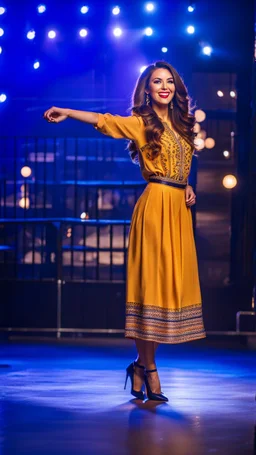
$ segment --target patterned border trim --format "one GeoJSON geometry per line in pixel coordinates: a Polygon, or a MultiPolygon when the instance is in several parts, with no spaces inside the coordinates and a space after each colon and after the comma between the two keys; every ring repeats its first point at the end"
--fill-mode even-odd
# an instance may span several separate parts
{"type": "Polygon", "coordinates": [[[126,306],[126,318],[125,337],[130,338],[138,338],[163,343],[175,344],[202,338],[206,338],[202,315],[202,304],[193,305],[180,309],[182,310],[172,310],[149,305],[144,305],[134,302],[128,302],[126,306]]]}

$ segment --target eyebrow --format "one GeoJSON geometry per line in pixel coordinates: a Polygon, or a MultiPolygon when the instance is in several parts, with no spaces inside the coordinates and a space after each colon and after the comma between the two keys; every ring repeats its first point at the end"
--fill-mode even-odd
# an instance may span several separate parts
{"type": "MultiPolygon", "coordinates": [[[[163,80],[159,77],[156,77],[152,80],[158,80],[156,79],[163,80]]],[[[167,80],[172,79],[173,79],[173,76],[171,76],[167,78],[167,80]]]]}

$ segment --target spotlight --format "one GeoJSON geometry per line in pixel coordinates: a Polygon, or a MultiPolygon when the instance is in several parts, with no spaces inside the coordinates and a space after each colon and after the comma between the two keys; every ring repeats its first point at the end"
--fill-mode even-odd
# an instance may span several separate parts
{"type": "Polygon", "coordinates": [[[140,69],[140,73],[143,73],[144,71],[147,67],[146,65],[142,66],[140,69]]]}
{"type": "Polygon", "coordinates": [[[219,97],[223,97],[224,95],[224,93],[220,90],[216,92],[218,93],[217,94],[219,97]]]}
{"type": "Polygon", "coordinates": [[[145,7],[145,8],[147,12],[151,12],[154,11],[155,7],[156,6],[152,3],[147,3],[145,7]]]}
{"type": "Polygon", "coordinates": [[[187,27],[187,33],[190,34],[194,34],[195,30],[195,27],[192,25],[191,25],[187,27]]]}
{"type": "Polygon", "coordinates": [[[6,94],[1,94],[0,97],[0,101],[1,103],[5,102],[7,98],[6,94]]]}
{"type": "Polygon", "coordinates": [[[168,52],[168,48],[166,47],[162,47],[161,51],[164,53],[168,52]]]}
{"type": "Polygon", "coordinates": [[[151,27],[147,27],[145,30],[145,35],[147,36],[151,36],[153,33],[153,29],[151,27]]]}
{"type": "Polygon", "coordinates": [[[0,45],[0,55],[2,52],[2,47],[0,45]]]}
{"type": "Polygon", "coordinates": [[[115,15],[116,15],[120,14],[120,8],[117,6],[115,6],[112,10],[112,14],[115,15]]]}
{"type": "Polygon", "coordinates": [[[211,56],[212,52],[212,48],[209,46],[204,46],[202,50],[202,51],[204,55],[211,56]]]}
{"type": "Polygon", "coordinates": [[[34,69],[38,69],[40,66],[40,62],[39,61],[35,61],[33,65],[34,69]]]}
{"type": "Polygon", "coordinates": [[[230,189],[234,188],[237,184],[237,180],[235,176],[233,175],[226,175],[223,179],[222,183],[225,188],[230,189]]]}
{"type": "Polygon", "coordinates": [[[52,30],[48,32],[48,36],[50,39],[54,39],[56,36],[56,32],[53,30],[52,30]]]}
{"type": "Polygon", "coordinates": [[[234,98],[236,97],[236,93],[234,91],[230,91],[230,95],[233,99],[234,98]]]}
{"type": "Polygon", "coordinates": [[[86,14],[89,10],[89,7],[88,6],[84,6],[80,8],[82,9],[80,10],[82,14],[86,14]]]}
{"type": "Polygon", "coordinates": [[[46,6],[42,4],[41,4],[37,7],[38,13],[40,13],[41,14],[45,12],[46,10],[46,6]]]}
{"type": "Polygon", "coordinates": [[[225,158],[229,158],[230,156],[230,152],[226,150],[222,152],[224,153],[223,154],[225,158]]]}
{"type": "Polygon", "coordinates": [[[79,31],[79,35],[82,37],[86,37],[88,35],[88,31],[86,29],[82,29],[79,31]]]}
{"type": "Polygon", "coordinates": [[[30,40],[33,40],[34,39],[36,34],[34,30],[30,30],[27,34],[27,38],[30,40]]]}
{"type": "Polygon", "coordinates": [[[195,5],[193,4],[192,4],[188,6],[188,12],[192,13],[195,9],[195,5]]]}
{"type": "Polygon", "coordinates": [[[1,27],[0,30],[0,37],[4,35],[4,31],[1,27]]]}
{"type": "Polygon", "coordinates": [[[113,29],[113,32],[114,36],[119,37],[122,35],[122,29],[118,27],[117,27],[113,29]]]}
{"type": "Polygon", "coordinates": [[[22,166],[21,173],[22,177],[26,178],[30,176],[32,172],[31,168],[28,166],[24,166],[23,168],[22,166]]]}
{"type": "Polygon", "coordinates": [[[0,7],[0,15],[3,15],[6,11],[7,10],[3,7],[0,7]]]}

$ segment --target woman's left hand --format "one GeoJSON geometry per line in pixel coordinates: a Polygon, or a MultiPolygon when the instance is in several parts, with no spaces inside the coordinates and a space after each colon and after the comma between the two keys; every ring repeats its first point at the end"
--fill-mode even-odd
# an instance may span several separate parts
{"type": "Polygon", "coordinates": [[[186,202],[187,207],[189,207],[195,204],[196,202],[196,196],[194,192],[192,187],[188,185],[185,190],[186,202]]]}

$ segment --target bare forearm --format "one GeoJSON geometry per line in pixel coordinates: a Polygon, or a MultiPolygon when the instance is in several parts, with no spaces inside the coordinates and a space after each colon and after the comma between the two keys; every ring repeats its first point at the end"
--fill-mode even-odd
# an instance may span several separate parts
{"type": "Polygon", "coordinates": [[[67,109],[67,116],[70,118],[84,122],[90,124],[96,125],[98,122],[99,117],[98,113],[86,111],[75,110],[71,109],[67,109]]]}

